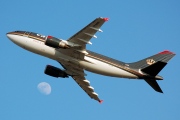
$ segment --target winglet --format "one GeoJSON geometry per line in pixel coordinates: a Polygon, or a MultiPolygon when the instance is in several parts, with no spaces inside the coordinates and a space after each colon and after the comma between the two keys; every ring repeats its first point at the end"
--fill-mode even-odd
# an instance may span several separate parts
{"type": "Polygon", "coordinates": [[[103,100],[99,100],[99,103],[102,104],[103,100]]]}
{"type": "Polygon", "coordinates": [[[103,18],[103,19],[105,22],[109,20],[109,18],[103,18]]]}

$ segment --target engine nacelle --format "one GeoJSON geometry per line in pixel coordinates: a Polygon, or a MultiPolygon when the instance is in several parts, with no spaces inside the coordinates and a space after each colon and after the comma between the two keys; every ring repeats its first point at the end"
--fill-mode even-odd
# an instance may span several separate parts
{"type": "Polygon", "coordinates": [[[48,75],[54,77],[58,77],[56,78],[60,77],[65,78],[69,76],[66,74],[67,73],[62,70],[53,66],[49,65],[47,65],[44,71],[44,73],[48,75]]]}
{"type": "Polygon", "coordinates": [[[45,45],[55,48],[64,48],[65,49],[70,47],[66,44],[68,43],[62,42],[64,41],[57,38],[51,36],[47,36],[46,38],[45,45]]]}

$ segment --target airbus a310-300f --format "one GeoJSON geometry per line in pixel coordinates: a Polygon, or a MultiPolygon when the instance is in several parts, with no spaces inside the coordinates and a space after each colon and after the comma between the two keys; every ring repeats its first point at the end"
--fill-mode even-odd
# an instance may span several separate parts
{"type": "Polygon", "coordinates": [[[100,28],[109,18],[103,18],[99,17],[101,18],[97,18],[85,27],[70,38],[66,40],[59,39],[52,36],[45,36],[37,33],[24,31],[16,31],[7,33],[7,37],[13,42],[19,46],[27,50],[35,53],[49,58],[57,61],[61,64],[64,70],[62,70],[53,66],[49,65],[46,66],[44,73],[51,76],[56,77],[60,77],[65,78],[71,76],[76,82],[91,98],[96,100],[102,102],[99,98],[97,93],[95,92],[93,87],[91,86],[89,81],[85,77],[86,75],[84,71],[85,70],[95,73],[107,76],[124,78],[137,79],[144,79],[155,91],[163,93],[156,80],[163,80],[163,78],[157,74],[166,66],[166,65],[169,60],[176,55],[172,52],[168,51],[164,51],[142,60],[132,63],[127,63],[116,60],[88,50],[86,50],[86,44],[92,44],[90,41],[91,38],[97,38],[95,35],[96,32],[103,32],[100,28]]]}

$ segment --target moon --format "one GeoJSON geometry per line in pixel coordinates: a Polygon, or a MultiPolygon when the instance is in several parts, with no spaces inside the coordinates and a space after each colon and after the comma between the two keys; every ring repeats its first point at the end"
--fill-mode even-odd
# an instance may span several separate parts
{"type": "Polygon", "coordinates": [[[40,83],[39,83],[37,87],[40,92],[45,95],[49,95],[51,92],[51,88],[50,84],[49,84],[46,82],[42,82],[40,83]]]}

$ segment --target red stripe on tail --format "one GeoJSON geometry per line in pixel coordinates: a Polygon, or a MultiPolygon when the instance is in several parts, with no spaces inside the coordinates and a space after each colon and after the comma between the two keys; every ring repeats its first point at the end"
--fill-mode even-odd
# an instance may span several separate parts
{"type": "Polygon", "coordinates": [[[161,54],[175,54],[173,52],[166,50],[165,51],[158,53],[161,54]]]}

